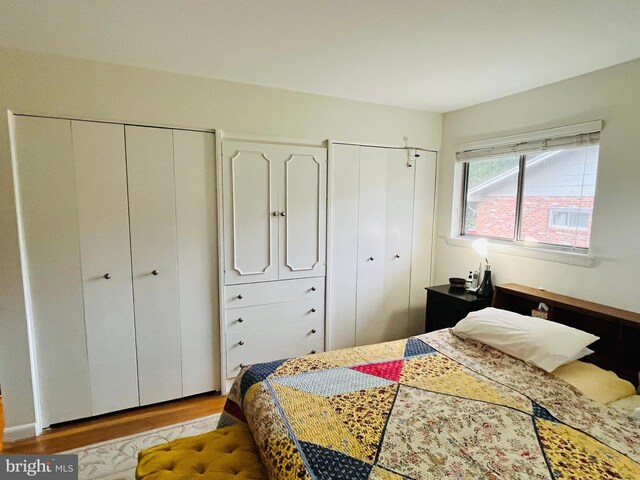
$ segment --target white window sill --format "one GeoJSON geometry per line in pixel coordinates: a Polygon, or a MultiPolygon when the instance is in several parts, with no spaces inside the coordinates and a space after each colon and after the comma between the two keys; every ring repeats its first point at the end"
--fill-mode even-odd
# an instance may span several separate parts
{"type": "MultiPolygon", "coordinates": [[[[532,247],[521,245],[504,243],[488,240],[488,245],[489,251],[498,253],[518,256],[581,266],[588,267],[592,266],[595,258],[590,254],[585,254],[547,249],[539,247],[532,247]]],[[[471,248],[471,245],[476,238],[454,237],[445,237],[446,245],[471,248]]]]}

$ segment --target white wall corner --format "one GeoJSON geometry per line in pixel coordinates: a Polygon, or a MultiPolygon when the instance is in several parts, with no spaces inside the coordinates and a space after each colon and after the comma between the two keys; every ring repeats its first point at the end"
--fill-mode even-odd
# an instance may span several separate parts
{"type": "Polygon", "coordinates": [[[36,423],[31,423],[27,424],[10,427],[5,427],[3,434],[3,442],[7,443],[16,441],[36,436],[36,423]]]}

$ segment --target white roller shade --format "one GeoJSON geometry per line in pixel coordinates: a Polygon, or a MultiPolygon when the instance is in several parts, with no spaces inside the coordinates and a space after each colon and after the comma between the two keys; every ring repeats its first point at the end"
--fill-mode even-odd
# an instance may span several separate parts
{"type": "Polygon", "coordinates": [[[581,124],[530,133],[475,142],[457,146],[456,161],[465,162],[481,158],[493,158],[545,151],[566,149],[589,145],[598,144],[603,121],[595,121],[581,124]]]}

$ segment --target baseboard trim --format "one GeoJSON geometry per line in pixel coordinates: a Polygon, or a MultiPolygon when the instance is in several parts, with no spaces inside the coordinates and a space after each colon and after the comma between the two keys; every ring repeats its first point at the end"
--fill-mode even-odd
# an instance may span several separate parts
{"type": "Polygon", "coordinates": [[[35,423],[26,424],[12,427],[5,427],[3,435],[3,442],[13,442],[27,438],[34,437],[36,436],[36,427],[35,423]]]}

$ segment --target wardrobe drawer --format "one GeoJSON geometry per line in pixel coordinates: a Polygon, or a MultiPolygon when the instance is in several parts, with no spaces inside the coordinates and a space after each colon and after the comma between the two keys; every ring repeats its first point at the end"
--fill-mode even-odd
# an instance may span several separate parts
{"type": "Polygon", "coordinates": [[[260,328],[270,328],[280,330],[287,330],[301,323],[308,325],[324,325],[324,298],[315,300],[305,300],[247,307],[226,310],[227,333],[250,330],[260,328]]]}
{"type": "MultiPolygon", "coordinates": [[[[227,344],[227,351],[230,356],[234,352],[251,351],[255,349],[260,349],[263,345],[267,348],[271,348],[273,352],[280,351],[281,347],[293,343],[324,338],[324,316],[319,316],[308,321],[296,322],[286,326],[274,327],[269,326],[255,329],[235,331],[226,335],[227,344]]],[[[284,358],[275,356],[271,359],[284,358]]]]}
{"type": "Polygon", "coordinates": [[[291,343],[287,344],[273,345],[258,335],[257,337],[248,339],[252,347],[246,349],[240,348],[236,345],[230,345],[227,349],[227,378],[232,378],[238,375],[242,365],[248,365],[295,357],[317,353],[324,351],[324,340],[322,338],[291,343]]]}
{"type": "Polygon", "coordinates": [[[225,307],[226,309],[293,301],[307,299],[317,299],[318,302],[324,303],[324,277],[310,277],[312,278],[257,283],[226,286],[224,289],[225,307]]]}

